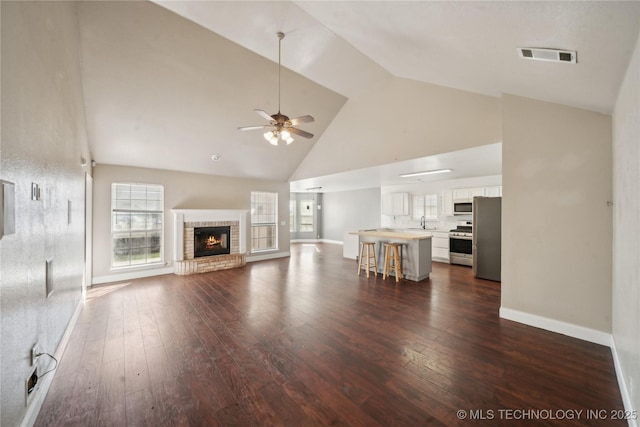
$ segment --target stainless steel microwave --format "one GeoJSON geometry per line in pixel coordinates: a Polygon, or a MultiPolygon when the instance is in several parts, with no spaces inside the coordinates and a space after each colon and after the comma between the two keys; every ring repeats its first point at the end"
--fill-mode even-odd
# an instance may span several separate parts
{"type": "Polygon", "coordinates": [[[472,213],[473,202],[469,202],[465,201],[463,202],[454,202],[453,207],[453,211],[454,215],[471,215],[472,213]]]}

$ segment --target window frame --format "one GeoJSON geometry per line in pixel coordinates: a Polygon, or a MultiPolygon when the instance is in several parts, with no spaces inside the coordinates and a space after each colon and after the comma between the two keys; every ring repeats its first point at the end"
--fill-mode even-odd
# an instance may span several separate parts
{"type": "Polygon", "coordinates": [[[270,252],[279,250],[278,221],[278,202],[279,196],[278,192],[258,191],[252,191],[250,197],[250,216],[251,240],[250,253],[259,253],[270,252]],[[272,235],[260,236],[255,233],[260,233],[259,228],[265,229],[270,226],[273,232],[272,235]],[[271,246],[267,245],[261,248],[254,248],[254,244],[258,241],[263,241],[268,242],[270,239],[273,242],[271,246]],[[271,203],[264,204],[264,196],[271,198],[271,203]],[[256,213],[257,210],[267,211],[265,213],[256,213]],[[273,206],[272,213],[267,206],[273,206]],[[263,218],[256,218],[259,214],[263,218]],[[263,201],[259,200],[262,195],[263,201]]]}
{"type": "Polygon", "coordinates": [[[424,215],[426,220],[438,220],[438,195],[435,193],[430,193],[428,194],[424,194],[424,215]]]}
{"type": "Polygon", "coordinates": [[[164,247],[165,243],[164,232],[165,223],[164,186],[157,184],[122,182],[113,182],[111,186],[110,229],[110,270],[119,270],[164,265],[164,247]],[[121,264],[116,262],[116,238],[128,232],[129,240],[127,248],[129,252],[129,264],[121,264]],[[131,250],[145,248],[145,263],[131,263],[131,250]],[[136,230],[133,225],[133,214],[145,215],[145,228],[136,230]],[[118,214],[129,217],[127,229],[117,229],[115,225],[118,218],[118,214]],[[134,234],[145,233],[145,245],[137,247],[132,243],[132,236],[134,234]],[[131,194],[134,187],[144,187],[145,199],[134,199],[131,194]],[[129,198],[118,198],[118,187],[129,186],[129,198]],[[159,246],[159,258],[149,259],[148,248],[159,246]],[[146,209],[133,209],[132,204],[134,200],[144,200],[146,209]],[[159,245],[149,245],[149,233],[159,236],[159,245]],[[159,209],[148,209],[149,202],[154,202],[159,209]],[[149,193],[159,193],[159,198],[149,198],[149,193]],[[159,227],[149,228],[150,221],[155,224],[159,223],[159,227]],[[129,207],[118,207],[119,200],[124,206],[128,200],[129,207]]]}
{"type": "Polygon", "coordinates": [[[289,209],[290,233],[297,233],[298,228],[297,223],[298,214],[297,211],[297,200],[294,198],[290,198],[289,205],[289,209]]]}

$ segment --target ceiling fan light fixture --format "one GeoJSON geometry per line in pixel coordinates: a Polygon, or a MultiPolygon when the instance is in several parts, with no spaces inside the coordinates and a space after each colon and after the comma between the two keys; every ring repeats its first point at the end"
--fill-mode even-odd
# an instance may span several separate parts
{"type": "Polygon", "coordinates": [[[238,130],[243,131],[261,129],[272,129],[263,134],[266,141],[273,145],[277,145],[280,139],[288,145],[295,141],[290,133],[293,133],[307,139],[313,138],[313,134],[297,128],[293,126],[305,123],[311,123],[315,121],[313,117],[309,115],[302,116],[291,119],[280,112],[281,90],[281,72],[282,68],[281,59],[281,42],[285,35],[281,32],[277,32],[278,41],[278,113],[271,115],[260,109],[253,109],[256,113],[269,122],[269,125],[239,127],[238,130]]]}

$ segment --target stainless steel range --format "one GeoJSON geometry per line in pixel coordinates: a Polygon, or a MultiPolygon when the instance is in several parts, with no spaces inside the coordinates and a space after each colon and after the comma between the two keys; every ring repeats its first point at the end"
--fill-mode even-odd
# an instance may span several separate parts
{"type": "Polygon", "coordinates": [[[472,225],[472,221],[458,221],[457,228],[450,230],[449,236],[450,242],[450,263],[459,265],[472,266],[473,262],[472,251],[473,242],[472,225]]]}

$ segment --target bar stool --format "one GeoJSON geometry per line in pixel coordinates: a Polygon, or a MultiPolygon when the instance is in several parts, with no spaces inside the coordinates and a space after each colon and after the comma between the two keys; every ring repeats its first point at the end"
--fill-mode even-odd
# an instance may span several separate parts
{"type": "Polygon", "coordinates": [[[374,269],[374,275],[377,276],[377,265],[375,251],[375,242],[360,242],[360,252],[358,270],[358,275],[360,275],[361,269],[366,266],[366,277],[369,278],[369,272],[371,267],[375,268],[374,269]],[[371,264],[371,259],[373,261],[371,264]]]}
{"type": "Polygon", "coordinates": [[[401,259],[400,252],[402,245],[401,243],[384,243],[385,250],[385,254],[383,272],[383,279],[389,276],[390,271],[393,270],[395,274],[395,281],[399,282],[402,277],[402,264],[401,259]]]}

